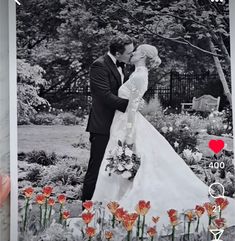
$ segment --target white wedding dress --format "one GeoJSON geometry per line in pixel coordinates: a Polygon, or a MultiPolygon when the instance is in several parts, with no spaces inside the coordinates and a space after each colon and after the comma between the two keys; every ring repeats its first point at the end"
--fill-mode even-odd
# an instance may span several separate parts
{"type": "MultiPolygon", "coordinates": [[[[208,197],[208,186],[199,179],[185,163],[183,159],[178,155],[164,137],[137,111],[139,102],[146,90],[148,85],[148,72],[146,67],[137,67],[133,74],[130,76],[129,80],[120,87],[118,95],[123,98],[130,99],[127,109],[125,113],[116,110],[110,132],[110,137],[100,169],[94,194],[92,200],[95,201],[101,201],[105,203],[112,201],[116,201],[128,211],[133,212],[139,200],[143,200],[150,201],[151,207],[146,217],[148,223],[150,223],[152,216],[160,216],[160,220],[158,224],[158,229],[169,224],[169,220],[167,212],[170,209],[176,209],[179,213],[188,209],[194,209],[196,205],[202,205],[206,202],[210,201],[208,197]],[[108,161],[106,160],[110,150],[114,150],[117,146],[118,140],[124,140],[126,133],[128,115],[133,115],[134,112],[134,118],[132,132],[137,154],[141,159],[141,165],[133,181],[131,181],[115,174],[110,175],[105,169],[108,161]]],[[[223,217],[225,217],[228,225],[235,225],[235,200],[228,198],[230,203],[226,210],[223,211],[223,217]]],[[[207,229],[208,219],[207,214],[204,214],[201,221],[207,229]]]]}

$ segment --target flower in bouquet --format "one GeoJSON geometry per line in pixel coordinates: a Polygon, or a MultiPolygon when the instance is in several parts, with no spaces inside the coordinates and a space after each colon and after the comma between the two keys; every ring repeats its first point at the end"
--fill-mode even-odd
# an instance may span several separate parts
{"type": "Polygon", "coordinates": [[[109,241],[113,238],[113,232],[109,231],[105,231],[105,238],[109,241]]]}
{"type": "Polygon", "coordinates": [[[89,212],[92,210],[93,206],[93,202],[89,200],[89,201],[82,202],[84,203],[82,204],[85,209],[89,212]]]}
{"type": "Polygon", "coordinates": [[[197,217],[197,225],[195,231],[198,232],[200,221],[201,216],[204,214],[205,210],[206,209],[202,206],[198,205],[196,205],[195,209],[195,213],[197,217]]]}
{"type": "Polygon", "coordinates": [[[138,218],[138,214],[136,213],[127,213],[123,216],[122,223],[123,221],[123,225],[127,232],[127,241],[130,241],[131,239],[131,233],[136,220],[138,218]]]}
{"type": "Polygon", "coordinates": [[[54,189],[50,186],[47,186],[43,187],[43,194],[45,197],[45,207],[44,216],[44,220],[43,224],[44,222],[44,227],[46,226],[47,216],[47,209],[48,199],[50,196],[53,190],[54,189]]]}
{"type": "Polygon", "coordinates": [[[143,216],[142,225],[141,231],[142,231],[141,237],[143,240],[144,230],[145,220],[145,216],[149,210],[151,206],[150,205],[150,201],[147,201],[147,202],[143,200],[140,200],[137,205],[135,209],[138,215],[137,227],[137,231],[136,236],[139,237],[140,221],[140,216],[143,216]]]}
{"type": "Polygon", "coordinates": [[[105,171],[108,171],[110,177],[112,173],[113,173],[117,175],[121,175],[123,178],[127,179],[132,180],[136,174],[139,168],[140,164],[140,158],[134,153],[132,149],[133,149],[134,145],[128,145],[124,142],[123,144],[119,139],[117,147],[114,151],[109,151],[109,156],[107,157],[107,161],[108,161],[106,166],[105,171]]]}
{"type": "Polygon", "coordinates": [[[147,231],[147,232],[151,239],[151,241],[153,241],[153,240],[157,233],[155,225],[154,227],[149,227],[147,231]]]}
{"type": "Polygon", "coordinates": [[[89,239],[89,241],[91,241],[92,237],[94,237],[96,233],[96,229],[92,227],[87,227],[86,229],[86,233],[89,239]]]}
{"type": "Polygon", "coordinates": [[[85,224],[88,226],[88,225],[92,220],[95,214],[93,213],[88,212],[84,212],[83,214],[82,212],[82,218],[85,224]]]}
{"type": "Polygon", "coordinates": [[[115,221],[115,213],[119,206],[120,206],[117,202],[113,201],[112,201],[108,203],[107,206],[110,211],[112,214],[112,226],[114,229],[115,221]]]}
{"type": "Polygon", "coordinates": [[[180,224],[179,223],[178,216],[178,212],[176,210],[172,209],[171,209],[167,211],[170,221],[170,222],[172,226],[172,241],[174,241],[175,229],[176,225],[180,224]]]}
{"type": "Polygon", "coordinates": [[[191,160],[192,158],[192,154],[193,156],[192,151],[193,150],[188,149],[184,149],[183,152],[183,154],[186,159],[187,160],[191,160]]]}
{"type": "Polygon", "coordinates": [[[59,223],[62,223],[62,213],[63,205],[65,204],[66,200],[66,196],[63,194],[61,194],[57,196],[58,201],[60,204],[60,208],[59,213],[60,211],[59,223]]]}
{"type": "Polygon", "coordinates": [[[192,156],[195,162],[197,163],[201,160],[203,155],[201,155],[203,154],[199,152],[196,152],[192,153],[192,156]]]}
{"type": "Polygon", "coordinates": [[[217,206],[218,206],[220,211],[219,212],[219,216],[221,219],[222,215],[222,211],[228,206],[229,202],[227,199],[222,197],[217,197],[219,198],[216,198],[215,202],[217,206]]]}
{"type": "Polygon", "coordinates": [[[49,209],[49,214],[48,218],[50,221],[51,216],[52,208],[55,204],[55,202],[54,198],[49,198],[48,200],[48,204],[50,208],[49,209]]]}
{"type": "Polygon", "coordinates": [[[208,202],[204,204],[204,207],[207,212],[209,219],[209,226],[210,226],[212,221],[216,216],[215,209],[215,205],[212,203],[208,202]]]}
{"type": "Polygon", "coordinates": [[[27,187],[29,188],[25,188],[23,192],[24,192],[24,194],[26,201],[25,208],[25,212],[23,222],[23,231],[25,231],[27,221],[28,215],[29,202],[32,197],[33,193],[34,193],[34,189],[31,187],[27,187]]]}

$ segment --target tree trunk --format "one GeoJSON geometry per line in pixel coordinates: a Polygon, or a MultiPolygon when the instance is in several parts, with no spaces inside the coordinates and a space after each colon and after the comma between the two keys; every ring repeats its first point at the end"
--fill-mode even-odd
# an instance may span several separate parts
{"type": "MultiPolygon", "coordinates": [[[[219,74],[220,80],[222,84],[224,89],[224,93],[226,96],[231,106],[232,106],[232,98],[231,93],[229,89],[228,84],[225,77],[221,64],[218,57],[214,56],[213,57],[218,74],[219,74]]],[[[212,41],[210,36],[208,36],[208,40],[211,52],[216,53],[217,53],[214,45],[212,41]]]]}

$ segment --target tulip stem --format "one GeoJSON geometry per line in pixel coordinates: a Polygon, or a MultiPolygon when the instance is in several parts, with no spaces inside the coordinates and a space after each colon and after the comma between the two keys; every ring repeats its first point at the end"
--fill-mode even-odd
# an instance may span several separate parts
{"type": "Polygon", "coordinates": [[[130,241],[131,235],[131,231],[128,231],[127,236],[127,241],[130,241]]]}
{"type": "Polygon", "coordinates": [[[115,215],[113,215],[112,220],[112,228],[114,228],[115,224],[115,215]]]}
{"type": "Polygon", "coordinates": [[[188,241],[190,237],[190,228],[191,222],[188,222],[188,241]]]}
{"type": "Polygon", "coordinates": [[[174,241],[175,228],[175,226],[173,226],[172,229],[172,241],[174,241]]]}
{"type": "Polygon", "coordinates": [[[42,205],[40,205],[40,229],[42,225],[42,205]]]}
{"type": "Polygon", "coordinates": [[[154,239],[153,235],[151,238],[151,241],[155,240],[154,239]]]}
{"type": "Polygon", "coordinates": [[[51,218],[52,206],[50,206],[48,219],[50,221],[51,218]]]}
{"type": "Polygon", "coordinates": [[[27,221],[27,217],[29,202],[29,198],[27,198],[25,209],[24,221],[23,230],[24,232],[25,230],[27,221]]]}
{"type": "Polygon", "coordinates": [[[45,229],[47,217],[47,199],[46,197],[45,205],[44,218],[44,222],[43,223],[45,229]]]}
{"type": "Polygon", "coordinates": [[[62,224],[62,208],[63,204],[60,205],[60,211],[59,209],[60,214],[59,223],[62,224]]]}
{"type": "Polygon", "coordinates": [[[222,214],[222,210],[220,208],[219,213],[219,217],[221,220],[222,214]]]}
{"type": "Polygon", "coordinates": [[[137,230],[136,234],[137,240],[139,238],[139,234],[140,224],[140,215],[138,216],[137,225],[137,230]]]}
{"type": "Polygon", "coordinates": [[[198,216],[197,225],[195,231],[196,232],[198,232],[199,228],[200,218],[198,216]]]}
{"type": "Polygon", "coordinates": [[[144,237],[144,233],[145,219],[145,215],[143,215],[142,229],[141,237],[141,241],[143,241],[144,237]]]}

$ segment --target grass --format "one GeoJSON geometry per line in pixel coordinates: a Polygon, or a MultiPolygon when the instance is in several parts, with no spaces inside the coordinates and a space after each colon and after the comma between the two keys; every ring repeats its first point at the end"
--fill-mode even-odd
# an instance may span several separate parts
{"type": "Polygon", "coordinates": [[[62,125],[45,126],[41,125],[28,125],[24,126],[18,126],[18,153],[22,152],[26,153],[34,150],[38,151],[43,150],[48,153],[54,152],[58,155],[64,156],[65,155],[72,157],[79,157],[80,160],[88,160],[89,154],[89,150],[85,148],[75,148],[73,143],[78,143],[83,142],[89,144],[89,134],[85,130],[85,125],[66,126],[62,125]]]}

